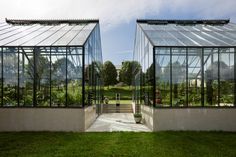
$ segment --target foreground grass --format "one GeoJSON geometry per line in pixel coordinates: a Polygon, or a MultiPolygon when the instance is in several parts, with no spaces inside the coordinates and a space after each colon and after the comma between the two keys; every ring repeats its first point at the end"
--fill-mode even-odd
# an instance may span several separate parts
{"type": "Polygon", "coordinates": [[[128,156],[133,157],[137,156],[144,157],[188,157],[236,157],[236,133],[212,132],[170,132],[148,133],[119,132],[107,133],[70,133],[56,132],[58,133],[50,132],[23,132],[21,133],[0,133],[0,157],[11,156],[27,156],[39,157],[58,156],[64,156],[68,157],[72,156],[105,157],[128,156]]]}

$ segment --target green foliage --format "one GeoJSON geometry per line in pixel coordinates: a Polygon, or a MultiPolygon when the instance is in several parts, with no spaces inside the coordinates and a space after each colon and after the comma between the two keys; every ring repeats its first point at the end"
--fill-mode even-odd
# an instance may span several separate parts
{"type": "Polygon", "coordinates": [[[142,114],[140,113],[134,113],[134,117],[137,118],[143,117],[142,116],[142,114]]]}
{"type": "MultiPolygon", "coordinates": [[[[139,63],[135,61],[126,61],[122,63],[122,67],[120,71],[120,81],[125,83],[126,84],[130,86],[132,83],[132,79],[134,74],[133,73],[133,69],[137,69],[141,69],[141,67],[139,63]]],[[[137,71],[139,70],[135,70],[137,71]]]]}
{"type": "Polygon", "coordinates": [[[112,62],[108,61],[106,61],[103,66],[102,71],[103,76],[104,80],[104,85],[109,86],[109,85],[113,85],[117,83],[117,73],[116,68],[113,64],[112,62]]]}

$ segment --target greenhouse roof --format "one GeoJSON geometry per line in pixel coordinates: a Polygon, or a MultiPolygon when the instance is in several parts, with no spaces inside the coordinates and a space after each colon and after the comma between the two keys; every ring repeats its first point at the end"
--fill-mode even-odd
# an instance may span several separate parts
{"type": "Polygon", "coordinates": [[[230,20],[137,20],[138,24],[144,32],[147,37],[154,46],[183,46],[204,47],[231,47],[236,46],[236,24],[230,22],[230,20]]]}
{"type": "Polygon", "coordinates": [[[83,46],[92,31],[99,22],[98,20],[23,20],[7,19],[4,21],[0,21],[0,46],[83,46]]]}

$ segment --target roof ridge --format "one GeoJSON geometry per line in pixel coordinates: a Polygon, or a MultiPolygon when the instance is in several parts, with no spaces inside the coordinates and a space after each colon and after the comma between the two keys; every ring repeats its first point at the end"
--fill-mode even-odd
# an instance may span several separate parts
{"type": "Polygon", "coordinates": [[[215,25],[222,24],[226,24],[230,22],[230,19],[137,19],[137,23],[142,23],[153,24],[157,24],[161,25],[166,24],[181,24],[185,25],[192,24],[208,24],[215,25]]]}
{"type": "Polygon", "coordinates": [[[58,24],[65,23],[72,24],[89,23],[99,23],[99,19],[9,19],[5,18],[5,20],[7,23],[14,24],[26,25],[29,24],[58,24]]]}

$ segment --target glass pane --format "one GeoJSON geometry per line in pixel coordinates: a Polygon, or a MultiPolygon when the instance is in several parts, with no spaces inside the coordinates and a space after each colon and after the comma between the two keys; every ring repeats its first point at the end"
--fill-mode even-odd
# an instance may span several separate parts
{"type": "Polygon", "coordinates": [[[170,48],[156,48],[155,52],[156,68],[155,74],[156,80],[156,102],[156,106],[170,106],[170,85],[171,81],[170,74],[170,66],[171,62],[170,57],[170,48]]]}
{"type": "Polygon", "coordinates": [[[65,106],[66,102],[66,66],[67,62],[66,53],[66,48],[62,47],[52,47],[51,50],[51,105],[54,106],[65,106]]]}
{"type": "Polygon", "coordinates": [[[67,65],[67,77],[68,81],[67,90],[67,105],[70,106],[82,106],[82,55],[79,55],[79,52],[80,48],[76,48],[70,48],[67,55],[68,56],[67,65]]]}
{"type": "Polygon", "coordinates": [[[184,48],[173,48],[172,51],[172,106],[183,106],[187,104],[186,99],[186,49],[184,48]]]}
{"type": "Polygon", "coordinates": [[[221,48],[220,51],[219,58],[220,56],[220,90],[220,106],[234,106],[234,85],[235,81],[234,74],[234,49],[232,48],[221,48]]]}
{"type": "Polygon", "coordinates": [[[2,49],[0,46],[0,98],[1,98],[0,102],[0,106],[2,106],[2,99],[3,101],[2,96],[2,91],[3,93],[2,89],[3,85],[2,84],[3,80],[2,73],[2,64],[3,66],[2,61],[2,49]]]}
{"type": "Polygon", "coordinates": [[[19,48],[19,105],[22,106],[33,106],[33,92],[34,74],[34,69],[33,52],[33,48],[19,48]]]}
{"type": "Polygon", "coordinates": [[[204,97],[205,97],[204,101],[204,105],[207,106],[218,106],[218,48],[205,48],[204,51],[204,78],[205,82],[204,91],[204,97]]]}
{"type": "Polygon", "coordinates": [[[34,60],[35,66],[35,70],[36,95],[36,100],[37,106],[50,106],[50,48],[36,48],[34,49],[35,57],[35,62],[34,60]]]}
{"type": "Polygon", "coordinates": [[[14,47],[10,47],[12,48],[3,48],[3,88],[3,105],[6,106],[17,106],[18,102],[17,90],[18,84],[18,49],[14,47]]]}
{"type": "Polygon", "coordinates": [[[188,105],[191,106],[201,106],[201,57],[202,49],[198,48],[189,48],[188,51],[188,105]]]}

